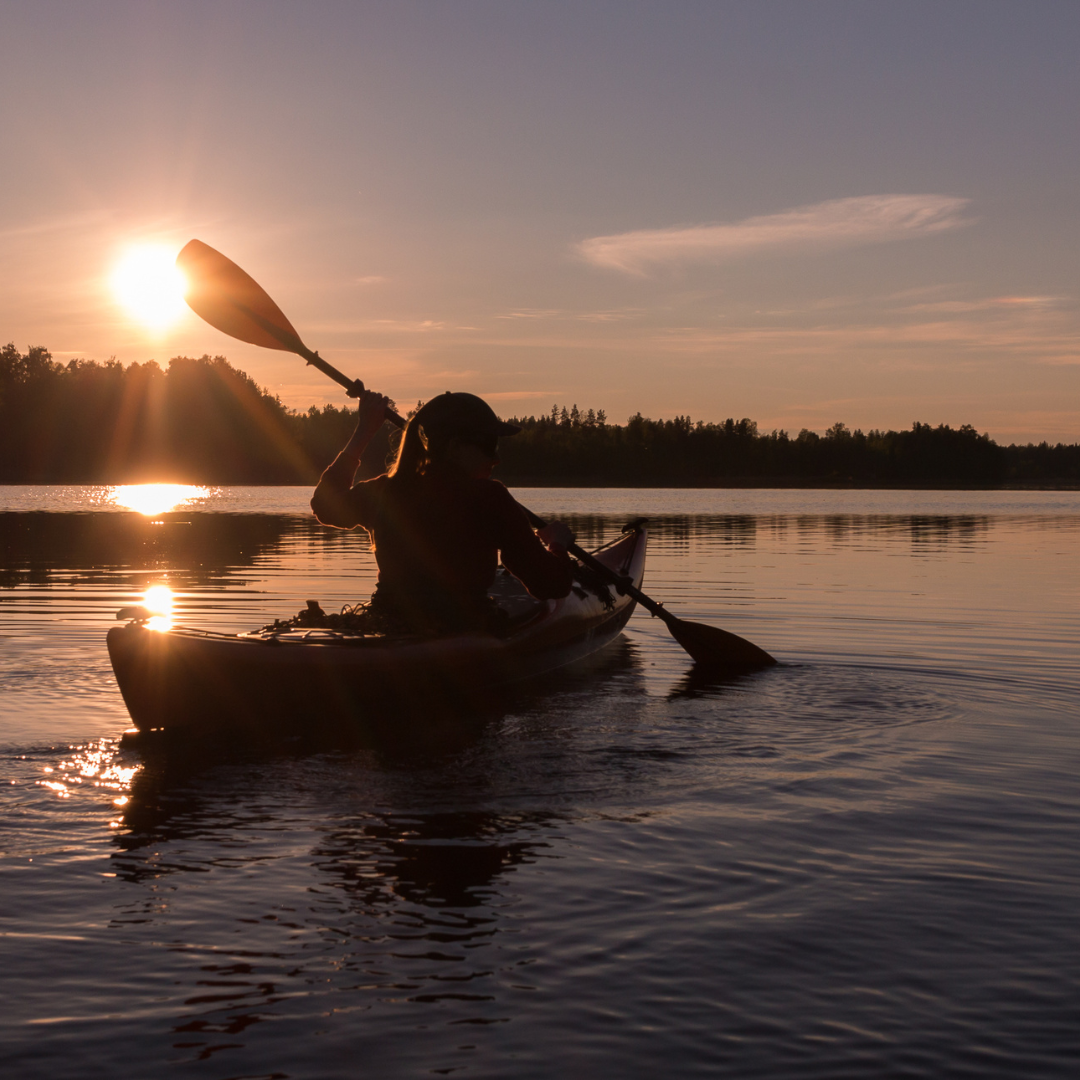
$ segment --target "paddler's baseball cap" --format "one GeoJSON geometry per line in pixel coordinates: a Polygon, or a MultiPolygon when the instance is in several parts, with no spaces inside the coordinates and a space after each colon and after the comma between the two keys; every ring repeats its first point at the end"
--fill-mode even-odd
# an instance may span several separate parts
{"type": "Polygon", "coordinates": [[[476,395],[463,392],[447,392],[430,400],[420,409],[415,418],[428,436],[452,438],[495,437],[514,435],[522,431],[519,426],[500,420],[488,404],[476,395]]]}

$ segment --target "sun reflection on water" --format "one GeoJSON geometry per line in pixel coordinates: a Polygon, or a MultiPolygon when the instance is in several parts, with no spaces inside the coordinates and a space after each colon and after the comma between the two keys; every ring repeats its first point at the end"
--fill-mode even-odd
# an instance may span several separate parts
{"type": "MultiPolygon", "coordinates": [[[[43,770],[50,778],[36,781],[40,786],[50,789],[60,798],[67,799],[82,786],[100,789],[113,794],[112,805],[118,807],[126,806],[134,779],[142,766],[126,764],[117,757],[115,744],[108,740],[103,739],[96,742],[71,747],[72,755],[70,759],[60,761],[55,767],[46,766],[43,770]]],[[[120,822],[110,822],[114,827],[120,822]]]]}
{"type": "Polygon", "coordinates": [[[148,587],[144,594],[143,606],[154,614],[146,623],[146,627],[151,630],[168,631],[173,627],[172,619],[175,596],[172,590],[166,584],[158,583],[148,587]]]}
{"type": "Polygon", "coordinates": [[[194,485],[168,484],[117,485],[111,489],[109,498],[116,504],[149,516],[165,512],[187,503],[206,497],[210,494],[210,488],[194,485]]]}

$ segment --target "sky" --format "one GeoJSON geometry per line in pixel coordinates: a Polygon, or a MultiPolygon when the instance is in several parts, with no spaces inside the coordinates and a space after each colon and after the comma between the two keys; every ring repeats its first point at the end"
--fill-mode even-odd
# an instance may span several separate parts
{"type": "Polygon", "coordinates": [[[177,250],[194,237],[232,257],[270,292],[311,349],[404,407],[448,389],[480,393],[504,416],[548,412],[553,403],[605,410],[613,423],[631,416],[756,419],[760,429],[907,428],[912,422],[970,424],[1001,442],[1080,440],[1080,3],[1031,1],[701,2],[280,2],[59,3],[0,0],[0,146],[0,342],[46,346],[55,358],[133,361],[222,353],[293,408],[346,402],[340,388],[293,356],[232,341],[188,313],[153,330],[118,302],[110,277],[127,250],[149,243],[177,250]]]}

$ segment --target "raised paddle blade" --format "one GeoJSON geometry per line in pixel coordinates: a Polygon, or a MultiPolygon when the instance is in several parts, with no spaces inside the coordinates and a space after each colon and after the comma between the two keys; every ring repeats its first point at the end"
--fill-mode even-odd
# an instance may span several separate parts
{"type": "Polygon", "coordinates": [[[232,337],[256,345],[305,355],[308,351],[290,322],[263,288],[241,268],[219,252],[194,238],[177,254],[176,265],[187,281],[185,300],[195,313],[215,328],[232,337]]]}
{"type": "Polygon", "coordinates": [[[664,620],[671,634],[698,665],[711,671],[730,672],[749,671],[775,665],[777,661],[769,654],[744,638],[719,628],[671,617],[664,620]]]}

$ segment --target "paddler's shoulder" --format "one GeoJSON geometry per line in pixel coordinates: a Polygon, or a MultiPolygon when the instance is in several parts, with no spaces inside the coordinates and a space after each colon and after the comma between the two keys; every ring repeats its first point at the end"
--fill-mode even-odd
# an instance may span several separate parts
{"type": "Polygon", "coordinates": [[[485,496],[500,503],[508,501],[512,502],[513,498],[505,484],[499,480],[492,478],[486,479],[476,479],[470,482],[476,485],[476,490],[483,492],[485,496]]]}
{"type": "Polygon", "coordinates": [[[512,519],[516,522],[518,518],[523,517],[523,511],[512,494],[503,482],[495,479],[486,479],[473,481],[477,486],[478,502],[486,508],[490,514],[504,521],[512,519]]]}
{"type": "Polygon", "coordinates": [[[389,485],[390,477],[385,473],[378,476],[360,481],[353,485],[352,491],[368,495],[381,496],[389,490],[389,485]]]}
{"type": "Polygon", "coordinates": [[[453,490],[462,501],[478,509],[483,508],[487,511],[500,513],[515,505],[515,501],[506,486],[501,481],[489,478],[485,479],[458,475],[453,481],[453,490]]]}

